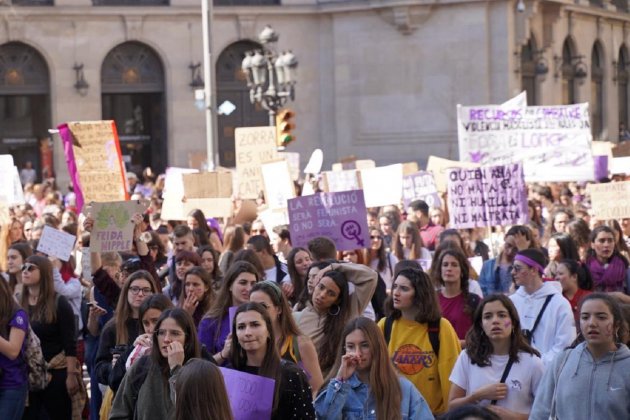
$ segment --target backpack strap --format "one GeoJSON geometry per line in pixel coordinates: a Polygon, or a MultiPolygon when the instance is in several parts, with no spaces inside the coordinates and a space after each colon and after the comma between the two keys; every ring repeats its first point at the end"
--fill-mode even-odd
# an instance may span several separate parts
{"type": "Polygon", "coordinates": [[[439,357],[440,343],[439,337],[440,331],[440,324],[441,318],[436,321],[432,321],[428,323],[428,329],[429,339],[434,352],[436,357],[439,357]]]}
{"type": "Polygon", "coordinates": [[[533,335],[541,319],[544,312],[550,301],[553,297],[554,295],[553,294],[549,295],[548,295],[536,319],[532,329],[531,330],[531,335],[533,338],[533,335]]]}
{"type": "Polygon", "coordinates": [[[386,344],[388,345],[390,341],[391,337],[393,322],[394,321],[392,316],[387,316],[385,320],[384,329],[384,333],[386,344]]]}
{"type": "MultiPolygon", "coordinates": [[[[502,376],[500,380],[500,383],[505,383],[505,382],[513,364],[514,360],[512,357],[510,357],[504,369],[502,376]]],[[[490,405],[496,405],[498,400],[492,400],[490,405]]]]}

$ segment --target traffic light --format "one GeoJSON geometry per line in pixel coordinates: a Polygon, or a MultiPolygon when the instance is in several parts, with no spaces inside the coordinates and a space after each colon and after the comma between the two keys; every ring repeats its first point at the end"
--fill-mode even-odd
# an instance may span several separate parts
{"type": "Polygon", "coordinates": [[[291,142],[295,140],[295,136],[292,134],[292,130],[295,128],[295,124],[291,120],[294,118],[295,114],[292,110],[288,109],[282,109],[277,112],[276,117],[276,143],[279,150],[284,150],[286,146],[291,142]]]}

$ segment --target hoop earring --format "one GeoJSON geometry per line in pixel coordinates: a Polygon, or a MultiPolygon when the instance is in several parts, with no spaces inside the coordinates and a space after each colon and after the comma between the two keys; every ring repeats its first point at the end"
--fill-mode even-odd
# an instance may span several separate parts
{"type": "Polygon", "coordinates": [[[333,305],[336,306],[337,310],[335,313],[331,313],[330,309],[328,310],[328,314],[332,316],[336,316],[340,313],[340,309],[341,310],[339,305],[333,305]]]}

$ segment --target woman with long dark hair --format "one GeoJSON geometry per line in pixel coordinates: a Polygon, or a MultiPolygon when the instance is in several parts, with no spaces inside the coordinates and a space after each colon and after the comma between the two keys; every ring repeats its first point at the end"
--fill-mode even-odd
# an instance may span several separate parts
{"type": "Polygon", "coordinates": [[[336,360],[324,390],[317,398],[314,404],[317,416],[321,419],[334,419],[349,418],[358,413],[370,413],[368,417],[360,417],[380,420],[394,420],[411,419],[428,420],[434,418],[428,405],[420,393],[409,380],[398,375],[389,357],[386,344],[382,334],[377,325],[366,317],[360,317],[349,322],[344,329],[338,349],[336,360]]]}
{"type": "Polygon", "coordinates": [[[293,363],[281,359],[276,346],[273,328],[268,312],[262,304],[250,302],[239,306],[235,315],[231,338],[231,345],[234,350],[231,354],[230,362],[233,368],[240,371],[265,377],[275,380],[275,388],[272,406],[271,420],[300,419],[315,419],[312,401],[312,391],[303,371],[293,363]]]}
{"type": "Polygon", "coordinates": [[[211,245],[215,249],[220,252],[223,248],[220,238],[217,231],[213,228],[209,226],[205,216],[202,210],[198,209],[194,209],[188,214],[187,219],[187,224],[191,231],[195,229],[199,229],[206,233],[211,245]]]}
{"type": "Polygon", "coordinates": [[[545,278],[552,279],[556,277],[559,262],[562,260],[570,260],[579,261],[580,259],[577,247],[572,237],[566,233],[555,233],[549,240],[547,246],[549,257],[549,263],[545,269],[544,276],[545,278]]]}
{"type": "Polygon", "coordinates": [[[558,263],[555,280],[559,281],[562,287],[563,295],[570,303],[574,316],[577,328],[579,324],[579,318],[578,307],[582,298],[592,293],[593,283],[589,271],[580,264],[574,260],[569,259],[567,260],[562,260],[558,263]]]}
{"type": "Polygon", "coordinates": [[[312,265],[312,258],[310,253],[306,248],[299,247],[292,248],[287,257],[287,267],[289,276],[294,289],[293,296],[290,301],[294,305],[299,299],[306,285],[308,268],[312,265]]]}
{"type": "Polygon", "coordinates": [[[22,266],[27,258],[34,254],[30,245],[25,242],[19,242],[11,245],[8,250],[7,255],[7,271],[9,278],[8,284],[12,294],[15,296],[20,295],[22,291],[22,266]]]}
{"type": "Polygon", "coordinates": [[[210,309],[215,297],[212,280],[208,272],[204,269],[200,267],[191,267],[184,275],[182,292],[179,301],[179,306],[183,308],[192,316],[195,321],[197,327],[202,318],[210,309]]]}
{"type": "Polygon", "coordinates": [[[207,271],[211,279],[212,288],[215,292],[218,291],[221,285],[222,277],[222,273],[219,267],[219,253],[210,246],[203,246],[196,249],[201,261],[200,266],[207,271]]]}
{"type": "Polygon", "coordinates": [[[589,270],[594,283],[594,291],[604,292],[614,294],[615,297],[624,303],[630,303],[630,296],[628,296],[627,284],[630,277],[629,263],[619,252],[616,246],[614,232],[610,227],[603,225],[593,229],[590,236],[591,246],[587,253],[585,264],[589,270]]]}
{"type": "Polygon", "coordinates": [[[180,308],[174,308],[163,312],[157,322],[150,356],[145,356],[132,365],[121,383],[115,397],[109,419],[114,420],[147,420],[168,419],[174,416],[175,408],[169,392],[169,379],[178,373],[182,366],[187,360],[201,357],[201,347],[196,337],[194,322],[191,316],[184,310],[180,308]]]}
{"type": "Polygon", "coordinates": [[[448,320],[442,316],[436,292],[428,275],[423,271],[412,268],[404,268],[398,272],[394,280],[391,294],[386,303],[387,318],[381,320],[378,324],[384,334],[390,356],[400,372],[415,385],[426,400],[434,414],[443,414],[446,410],[450,384],[448,378],[461,349],[457,334],[448,320]]]}
{"type": "Polygon", "coordinates": [[[551,366],[546,370],[536,396],[529,419],[536,420],[561,419],[584,420],[597,418],[608,419],[630,419],[630,375],[630,351],[626,345],[622,343],[622,339],[627,333],[627,325],[624,321],[622,311],[617,301],[606,293],[593,293],[583,299],[580,306],[580,333],[571,347],[558,355],[551,366]]]}
{"type": "Polygon", "coordinates": [[[459,356],[450,376],[451,386],[449,397],[449,409],[455,408],[468,404],[478,404],[486,406],[502,418],[513,418],[526,420],[531,409],[544,369],[540,354],[528,344],[521,332],[519,316],[514,305],[509,298],[501,294],[494,294],[484,299],[475,312],[473,325],[466,337],[466,348],[459,356]]]}

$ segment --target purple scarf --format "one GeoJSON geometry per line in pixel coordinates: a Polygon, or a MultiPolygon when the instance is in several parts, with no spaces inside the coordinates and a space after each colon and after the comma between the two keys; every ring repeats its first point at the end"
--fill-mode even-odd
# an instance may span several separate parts
{"type": "Polygon", "coordinates": [[[623,261],[620,257],[615,255],[611,258],[607,267],[606,268],[594,257],[589,257],[586,262],[586,264],[592,276],[595,291],[608,292],[620,291],[623,290],[626,274],[626,267],[623,261]]]}

